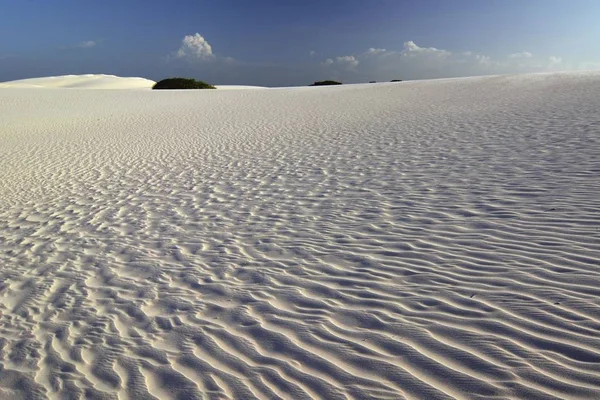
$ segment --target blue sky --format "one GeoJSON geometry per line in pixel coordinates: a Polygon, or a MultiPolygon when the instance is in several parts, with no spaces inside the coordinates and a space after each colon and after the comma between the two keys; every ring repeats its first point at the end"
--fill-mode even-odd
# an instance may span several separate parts
{"type": "Polygon", "coordinates": [[[248,84],[278,86],[307,84],[319,79],[337,79],[347,83],[375,80],[435,78],[503,73],[517,73],[600,68],[600,25],[597,21],[600,10],[600,0],[410,0],[216,0],[208,1],[106,0],[101,2],[82,0],[0,0],[0,81],[52,75],[98,73],[144,77],[156,80],[175,75],[192,77],[218,84],[248,84]]]}

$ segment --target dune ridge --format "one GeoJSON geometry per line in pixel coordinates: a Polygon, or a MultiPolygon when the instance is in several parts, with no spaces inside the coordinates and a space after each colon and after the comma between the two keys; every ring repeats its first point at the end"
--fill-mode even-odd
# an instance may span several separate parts
{"type": "Polygon", "coordinates": [[[86,74],[82,75],[71,75],[55,76],[17,80],[6,82],[0,82],[0,88],[62,88],[91,89],[150,89],[156,82],[148,79],[137,77],[121,77],[113,75],[97,74],[86,74]]]}
{"type": "MultiPolygon", "coordinates": [[[[154,86],[156,82],[145,78],[135,77],[121,77],[113,75],[97,74],[85,74],[83,75],[72,75],[54,76],[38,78],[33,78],[4,82],[0,82],[0,89],[5,88],[38,88],[75,89],[150,89],[154,86]]],[[[264,89],[266,87],[243,85],[216,85],[216,89],[225,90],[264,89]]]]}
{"type": "Polygon", "coordinates": [[[182,92],[53,90],[13,88],[0,89],[0,205],[0,397],[33,399],[64,396],[97,398],[338,399],[600,399],[600,179],[600,125],[596,119],[600,103],[600,73],[563,73],[279,90],[182,92]]]}

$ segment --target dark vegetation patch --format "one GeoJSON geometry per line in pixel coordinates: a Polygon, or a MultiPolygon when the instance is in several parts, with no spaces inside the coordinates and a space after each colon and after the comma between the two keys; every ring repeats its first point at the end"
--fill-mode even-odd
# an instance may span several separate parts
{"type": "Polygon", "coordinates": [[[205,82],[187,78],[169,78],[160,81],[155,84],[152,89],[216,89],[216,87],[205,82]]]}
{"type": "Polygon", "coordinates": [[[319,86],[336,85],[340,85],[343,83],[331,80],[327,80],[323,81],[319,81],[315,82],[309,86],[319,86]]]}

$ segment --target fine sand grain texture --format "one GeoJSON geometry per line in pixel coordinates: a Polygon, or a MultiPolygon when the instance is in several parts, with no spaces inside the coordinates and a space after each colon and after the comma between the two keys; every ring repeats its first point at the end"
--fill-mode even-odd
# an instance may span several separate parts
{"type": "Polygon", "coordinates": [[[215,399],[600,399],[600,73],[562,73],[329,87],[217,91],[81,90],[0,88],[0,398],[215,399]]]}

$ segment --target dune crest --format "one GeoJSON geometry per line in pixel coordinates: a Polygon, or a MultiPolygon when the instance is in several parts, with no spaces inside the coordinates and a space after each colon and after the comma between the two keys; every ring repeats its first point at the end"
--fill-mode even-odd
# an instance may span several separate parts
{"type": "MultiPolygon", "coordinates": [[[[241,91],[149,91],[57,90],[5,87],[0,94],[0,398],[80,398],[361,399],[600,399],[600,179],[599,72],[457,79],[319,88],[241,91]]],[[[85,87],[117,84],[112,77],[90,76],[88,83],[74,79],[85,87]]],[[[61,88],[71,78],[57,77],[61,88]]]]}
{"type": "MultiPolygon", "coordinates": [[[[66,88],[89,89],[151,89],[156,82],[145,78],[135,77],[121,77],[113,75],[95,74],[86,74],[82,75],[73,75],[55,76],[17,80],[5,82],[0,82],[0,88],[66,88]]],[[[244,85],[216,85],[217,89],[224,90],[236,90],[265,89],[265,87],[244,85]]]]}
{"type": "Polygon", "coordinates": [[[134,77],[120,77],[112,75],[96,74],[86,74],[84,75],[72,75],[56,76],[18,80],[0,83],[0,88],[67,88],[90,89],[150,89],[156,82],[144,78],[134,77]]]}

